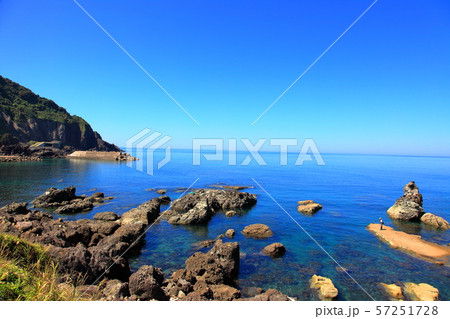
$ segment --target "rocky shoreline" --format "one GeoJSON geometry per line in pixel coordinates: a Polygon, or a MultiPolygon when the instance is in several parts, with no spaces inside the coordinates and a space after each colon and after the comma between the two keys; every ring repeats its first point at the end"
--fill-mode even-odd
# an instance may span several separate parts
{"type": "MultiPolygon", "coordinates": [[[[30,208],[27,203],[13,203],[0,208],[0,232],[16,236],[21,239],[44,246],[49,255],[57,262],[61,276],[60,285],[75,284],[78,293],[100,300],[172,300],[195,301],[218,300],[288,301],[296,300],[275,289],[264,290],[256,287],[239,287],[238,277],[241,259],[239,242],[232,241],[237,231],[230,229],[213,239],[196,243],[198,250],[185,261],[185,266],[165,278],[162,270],[151,265],[144,265],[132,274],[128,259],[133,253],[138,253],[145,242],[144,236],[148,227],[163,217],[172,225],[192,225],[207,224],[216,213],[223,212],[227,218],[233,218],[239,211],[251,209],[257,202],[257,195],[241,191],[240,188],[215,187],[211,189],[194,189],[178,199],[172,201],[162,189],[156,192],[159,196],[125,212],[120,216],[112,212],[97,213],[92,219],[69,221],[54,218],[51,213],[40,211],[35,208],[49,209],[60,214],[72,214],[91,209],[109,198],[99,191],[91,195],[77,195],[74,186],[63,189],[50,188],[31,202],[34,206],[30,208]],[[161,211],[161,205],[170,205],[169,209],[161,211]]],[[[380,224],[370,224],[368,229],[392,247],[441,264],[448,264],[450,248],[426,242],[419,237],[396,231],[389,227],[379,230],[380,224]],[[415,249],[420,246],[420,253],[415,249]]],[[[415,300],[438,300],[439,292],[435,288],[425,284],[405,283],[403,288],[395,285],[380,284],[380,289],[391,295],[396,295],[398,300],[415,300]]],[[[318,300],[335,300],[339,298],[339,290],[329,278],[314,274],[309,281],[309,288],[318,300]]],[[[397,212],[414,209],[421,212],[422,199],[415,184],[405,186],[405,195],[395,203],[397,212]]],[[[274,237],[274,233],[266,224],[251,224],[239,231],[250,240],[274,237]]],[[[282,243],[272,242],[258,252],[273,259],[282,258],[288,250],[282,243]]],[[[300,212],[311,215],[321,209],[321,205],[310,200],[298,202],[300,212]]],[[[419,222],[425,212],[414,217],[419,222]]]]}
{"type": "MultiPolygon", "coordinates": [[[[237,288],[237,278],[239,271],[240,250],[238,242],[224,242],[222,238],[232,238],[235,231],[220,236],[211,242],[212,247],[207,253],[199,252],[195,253],[186,260],[185,268],[175,271],[169,278],[165,279],[161,270],[150,265],[141,267],[138,271],[132,274],[127,260],[132,251],[138,251],[144,242],[143,238],[147,227],[166,212],[161,213],[161,204],[168,198],[155,198],[126,212],[121,217],[111,212],[97,213],[93,219],[82,219],[74,221],[55,220],[51,214],[28,208],[28,203],[13,203],[0,208],[0,232],[13,235],[30,242],[43,245],[47,251],[57,262],[62,277],[61,284],[68,282],[73,283],[85,294],[94,295],[103,300],[294,300],[278,291],[271,289],[266,292],[257,288],[252,298],[242,298],[241,292],[237,288]]],[[[223,189],[219,190],[198,190],[172,202],[172,208],[176,213],[175,217],[194,223],[208,222],[199,211],[213,213],[220,209],[228,208],[239,209],[249,208],[256,203],[256,195],[223,189]]],[[[52,187],[32,202],[34,206],[55,209],[59,212],[73,213],[83,209],[89,209],[97,202],[104,200],[103,193],[96,193],[90,196],[76,196],[74,186],[59,190],[52,187]]]]}

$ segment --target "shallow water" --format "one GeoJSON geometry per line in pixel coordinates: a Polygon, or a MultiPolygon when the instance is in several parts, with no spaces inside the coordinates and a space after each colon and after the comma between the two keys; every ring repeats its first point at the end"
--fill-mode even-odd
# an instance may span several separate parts
{"type": "MultiPolygon", "coordinates": [[[[116,198],[85,213],[60,217],[67,219],[91,218],[97,212],[112,211],[120,214],[156,196],[154,192],[145,189],[168,189],[167,195],[174,199],[182,195],[176,188],[189,186],[199,177],[194,187],[199,188],[218,183],[256,186],[248,191],[258,194],[258,204],[250,210],[232,218],[226,218],[223,213],[216,214],[207,226],[171,226],[164,218],[152,226],[146,236],[146,244],[139,255],[130,259],[133,270],[145,264],[152,264],[163,269],[166,274],[183,267],[185,260],[196,250],[192,243],[213,238],[231,228],[236,230],[235,241],[239,241],[242,253],[239,280],[240,287],[274,288],[301,299],[314,299],[309,290],[307,281],[314,274],[330,277],[338,288],[340,300],[370,300],[369,296],[359,287],[358,282],[374,299],[386,299],[376,283],[382,282],[391,283],[408,281],[429,283],[440,290],[442,300],[450,300],[449,268],[426,262],[392,249],[374,237],[364,227],[382,217],[387,225],[403,231],[422,235],[424,239],[441,244],[450,243],[450,233],[429,229],[414,223],[394,223],[386,216],[386,211],[402,193],[403,185],[414,179],[424,195],[424,209],[450,220],[450,190],[447,185],[450,178],[450,158],[376,156],[324,155],[325,167],[307,161],[303,166],[280,166],[278,155],[269,153],[263,154],[268,166],[228,166],[223,162],[203,162],[201,166],[192,166],[192,155],[184,150],[172,153],[172,161],[152,177],[122,163],[79,160],[45,160],[41,162],[17,163],[0,163],[0,206],[13,201],[30,201],[51,186],[60,188],[75,185],[79,194],[91,194],[97,190],[116,198]],[[245,226],[253,223],[265,223],[276,233],[271,239],[246,239],[240,232],[245,226]],[[313,217],[303,216],[296,211],[296,201],[314,199],[325,207],[313,217]],[[274,260],[259,253],[264,246],[274,242],[282,242],[287,248],[286,256],[274,260]],[[252,179],[253,178],[305,229],[303,231],[252,179]],[[347,269],[352,278],[340,270],[336,263],[347,269]]],[[[290,161],[296,162],[294,154],[290,161]]]]}

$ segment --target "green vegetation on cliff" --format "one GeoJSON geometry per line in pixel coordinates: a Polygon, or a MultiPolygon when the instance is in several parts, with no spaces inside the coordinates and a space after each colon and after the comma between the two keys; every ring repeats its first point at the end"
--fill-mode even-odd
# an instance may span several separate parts
{"type": "MultiPolygon", "coordinates": [[[[0,110],[11,116],[15,122],[20,123],[24,122],[29,118],[36,118],[46,120],[50,120],[61,123],[78,123],[82,132],[88,123],[80,117],[71,115],[63,108],[59,106],[53,101],[39,96],[35,94],[30,90],[4,77],[0,76],[0,110]]],[[[0,123],[0,133],[6,133],[6,127],[0,123]]]]}

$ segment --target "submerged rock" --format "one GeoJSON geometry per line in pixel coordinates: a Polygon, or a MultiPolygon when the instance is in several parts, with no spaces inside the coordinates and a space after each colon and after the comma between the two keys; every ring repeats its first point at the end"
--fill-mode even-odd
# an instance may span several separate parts
{"type": "Polygon", "coordinates": [[[267,246],[263,249],[263,253],[273,258],[276,258],[281,257],[285,254],[286,250],[284,245],[281,243],[274,243],[267,246]]]}
{"type": "Polygon", "coordinates": [[[319,297],[323,300],[332,300],[337,298],[338,294],[338,290],[334,285],[330,278],[314,275],[313,275],[310,282],[310,287],[313,289],[318,289],[319,295],[319,297]]]}
{"type": "Polygon", "coordinates": [[[428,284],[424,283],[417,284],[409,282],[408,282],[404,284],[404,288],[405,294],[408,294],[412,300],[417,301],[434,301],[438,300],[439,296],[439,290],[432,286],[428,284]]]}
{"type": "Polygon", "coordinates": [[[423,203],[423,199],[414,181],[413,181],[404,186],[404,195],[398,199],[393,206],[388,209],[387,213],[390,218],[395,219],[410,221],[416,220],[420,220],[420,219],[424,213],[424,211],[422,207],[423,203]]]}
{"type": "Polygon", "coordinates": [[[225,213],[226,217],[232,217],[238,214],[237,213],[237,212],[233,210],[230,210],[225,213]]]}
{"type": "Polygon", "coordinates": [[[251,224],[253,225],[246,226],[243,230],[242,232],[245,236],[255,238],[267,238],[273,236],[273,232],[271,230],[267,225],[263,224],[251,224]]]}
{"type": "Polygon", "coordinates": [[[422,223],[439,229],[446,230],[450,229],[449,223],[443,218],[433,214],[429,213],[425,213],[420,219],[422,223]]]}
{"type": "Polygon", "coordinates": [[[102,212],[100,213],[95,214],[93,218],[96,220],[107,221],[115,221],[119,219],[121,217],[113,212],[102,212]]]}

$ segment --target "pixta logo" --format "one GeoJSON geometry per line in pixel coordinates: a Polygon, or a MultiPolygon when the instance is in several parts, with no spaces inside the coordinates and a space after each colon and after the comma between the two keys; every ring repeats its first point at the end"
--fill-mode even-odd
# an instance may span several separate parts
{"type": "MultiPolygon", "coordinates": [[[[313,139],[306,139],[300,144],[297,139],[289,138],[258,139],[254,144],[249,138],[232,139],[196,138],[192,140],[192,165],[195,166],[201,165],[205,161],[223,161],[230,166],[246,166],[253,162],[257,165],[264,166],[268,164],[264,158],[267,154],[263,152],[263,148],[271,147],[279,157],[279,165],[282,166],[290,165],[301,166],[307,161],[314,161],[318,166],[326,165],[316,144],[313,139]],[[295,162],[288,163],[288,154],[295,154],[295,162]],[[297,148],[301,146],[299,151],[293,152],[292,148],[297,148]],[[239,160],[243,152],[244,157],[239,160]],[[240,157],[237,156],[240,151],[240,157]]],[[[138,159],[136,162],[127,162],[127,166],[135,168],[150,175],[154,175],[155,170],[159,170],[164,166],[171,161],[171,146],[166,144],[173,139],[172,138],[159,132],[146,128],[128,139],[126,145],[127,152],[138,159]]]]}
{"type": "Polygon", "coordinates": [[[126,145],[126,152],[138,159],[136,162],[127,162],[127,166],[131,167],[135,166],[136,169],[149,175],[154,175],[155,165],[158,170],[171,161],[171,146],[164,146],[173,138],[169,136],[163,136],[162,133],[145,128],[144,129],[127,140],[126,145]],[[165,150],[164,155],[162,159],[155,160],[155,150],[165,150]]]}

